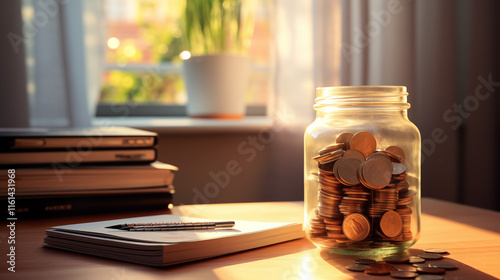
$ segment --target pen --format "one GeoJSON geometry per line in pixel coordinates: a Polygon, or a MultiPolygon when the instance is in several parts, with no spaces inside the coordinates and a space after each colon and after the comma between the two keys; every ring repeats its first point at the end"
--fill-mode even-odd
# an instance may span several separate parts
{"type": "Polygon", "coordinates": [[[121,224],[109,226],[105,228],[124,230],[131,231],[168,231],[191,230],[201,230],[210,229],[229,228],[235,225],[235,221],[219,221],[217,222],[200,222],[170,223],[137,223],[121,224]]]}

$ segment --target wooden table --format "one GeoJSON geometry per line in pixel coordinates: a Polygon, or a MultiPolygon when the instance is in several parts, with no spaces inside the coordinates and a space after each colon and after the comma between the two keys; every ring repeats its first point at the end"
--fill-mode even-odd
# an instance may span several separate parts
{"type": "MultiPolygon", "coordinates": [[[[18,220],[16,226],[16,273],[8,272],[7,256],[8,252],[6,222],[4,221],[1,230],[1,279],[93,279],[128,279],[132,280],[157,279],[253,279],[393,279],[388,276],[373,276],[348,271],[344,268],[355,258],[328,254],[317,249],[304,238],[271,246],[201,261],[163,268],[149,267],[41,247],[45,229],[57,225],[145,215],[161,214],[160,210],[136,213],[119,213],[98,215],[30,220],[18,220]]],[[[422,200],[422,233],[419,241],[408,252],[412,254],[420,253],[422,249],[435,247],[447,249],[451,254],[445,257],[458,266],[458,270],[445,272],[444,279],[498,279],[500,275],[500,213],[427,198],[422,200]]],[[[290,222],[302,222],[303,212],[303,202],[269,202],[262,203],[224,204],[179,206],[174,208],[173,214],[195,216],[203,218],[290,222]]]]}

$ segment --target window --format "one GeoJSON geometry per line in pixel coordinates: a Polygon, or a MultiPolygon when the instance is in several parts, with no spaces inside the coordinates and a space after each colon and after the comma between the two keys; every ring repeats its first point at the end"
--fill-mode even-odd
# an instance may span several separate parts
{"type": "MultiPolygon", "coordinates": [[[[131,115],[183,115],[187,100],[182,77],[180,55],[183,51],[182,44],[181,16],[183,11],[184,1],[174,0],[105,0],[106,26],[106,68],[102,80],[102,84],[97,116],[113,116],[111,108],[117,104],[127,104],[132,108],[131,115]]],[[[270,51],[271,47],[270,0],[258,0],[255,8],[255,22],[254,31],[249,52],[253,62],[253,70],[247,93],[247,110],[249,115],[264,115],[270,92],[270,51]]]]}

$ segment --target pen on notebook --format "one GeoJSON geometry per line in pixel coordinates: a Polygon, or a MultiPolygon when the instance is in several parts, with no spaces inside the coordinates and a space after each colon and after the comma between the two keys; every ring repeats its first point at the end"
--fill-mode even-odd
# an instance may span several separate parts
{"type": "Polygon", "coordinates": [[[190,230],[213,229],[227,228],[231,228],[235,225],[235,221],[218,221],[216,222],[200,222],[170,223],[139,223],[121,224],[109,226],[105,228],[124,230],[131,231],[169,231],[190,230]]]}

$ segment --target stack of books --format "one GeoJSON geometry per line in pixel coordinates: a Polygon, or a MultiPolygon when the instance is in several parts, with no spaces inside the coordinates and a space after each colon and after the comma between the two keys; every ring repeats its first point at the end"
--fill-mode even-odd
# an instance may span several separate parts
{"type": "Polygon", "coordinates": [[[157,161],[157,149],[158,137],[156,133],[125,127],[97,127],[86,129],[0,129],[0,180],[10,184],[9,192],[0,193],[1,201],[11,201],[14,196],[16,216],[33,217],[115,211],[149,209],[167,209],[172,207],[173,184],[174,172],[178,170],[175,166],[157,161]]]}

